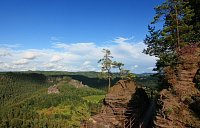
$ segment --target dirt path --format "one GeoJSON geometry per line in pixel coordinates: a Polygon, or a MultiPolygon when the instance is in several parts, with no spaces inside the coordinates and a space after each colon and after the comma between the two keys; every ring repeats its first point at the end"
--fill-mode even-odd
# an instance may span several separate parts
{"type": "Polygon", "coordinates": [[[154,98],[152,101],[151,99],[150,105],[144,116],[144,117],[141,122],[143,123],[140,124],[140,128],[147,128],[149,123],[150,123],[151,119],[155,109],[155,105],[156,105],[154,98]]]}

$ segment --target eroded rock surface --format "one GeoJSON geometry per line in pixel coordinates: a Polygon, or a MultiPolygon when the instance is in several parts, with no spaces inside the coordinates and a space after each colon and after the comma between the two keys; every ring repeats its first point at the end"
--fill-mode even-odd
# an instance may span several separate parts
{"type": "Polygon", "coordinates": [[[57,85],[52,85],[54,86],[50,86],[48,89],[48,94],[56,94],[60,93],[57,87],[57,85]]]}
{"type": "Polygon", "coordinates": [[[72,79],[67,83],[71,85],[72,85],[77,88],[87,87],[89,86],[85,85],[81,82],[77,80],[72,79]]]}
{"type": "Polygon", "coordinates": [[[106,96],[104,100],[104,105],[103,105],[101,113],[98,114],[90,118],[90,120],[87,124],[87,128],[123,128],[132,116],[134,116],[134,125],[131,126],[138,127],[141,117],[145,111],[149,104],[149,102],[148,97],[143,88],[137,88],[137,87],[134,81],[126,80],[120,80],[112,87],[106,96]]]}
{"type": "Polygon", "coordinates": [[[191,51],[181,54],[180,59],[181,62],[174,68],[169,67],[165,68],[165,77],[167,81],[170,86],[166,89],[163,89],[160,93],[159,103],[160,107],[157,113],[157,115],[155,119],[155,123],[156,127],[161,128],[166,128],[171,127],[175,128],[196,127],[200,127],[200,120],[190,108],[191,104],[194,102],[193,97],[199,97],[200,95],[199,90],[195,87],[194,78],[196,73],[199,68],[200,56],[199,57],[200,49],[196,48],[191,51]]]}

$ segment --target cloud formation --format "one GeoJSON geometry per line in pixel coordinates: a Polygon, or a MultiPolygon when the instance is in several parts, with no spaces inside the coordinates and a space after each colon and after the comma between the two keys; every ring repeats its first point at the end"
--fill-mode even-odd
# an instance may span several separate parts
{"type": "Polygon", "coordinates": [[[154,67],[156,58],[155,57],[151,57],[142,53],[145,46],[142,42],[135,42],[130,38],[119,37],[106,44],[102,45],[98,45],[94,42],[78,43],[74,43],[56,42],[52,44],[52,48],[46,49],[30,49],[20,50],[9,48],[9,50],[6,48],[0,48],[0,71],[16,71],[35,70],[39,70],[62,71],[99,71],[100,67],[97,61],[103,57],[102,48],[106,48],[110,50],[114,60],[119,61],[125,64],[125,68],[135,73],[152,72],[152,68],[154,67]]]}
{"type": "Polygon", "coordinates": [[[49,60],[52,62],[57,62],[63,59],[61,56],[57,55],[53,55],[51,59],[49,60]]]}
{"type": "Polygon", "coordinates": [[[0,44],[0,47],[9,48],[16,48],[21,47],[21,44],[11,44],[13,45],[7,44],[0,44]]]}
{"type": "Polygon", "coordinates": [[[28,59],[32,60],[39,56],[40,53],[34,52],[27,51],[29,52],[25,52],[24,51],[23,56],[24,59],[28,59]]]}
{"type": "Polygon", "coordinates": [[[23,65],[28,64],[28,60],[24,59],[19,60],[15,61],[14,60],[13,64],[18,65],[23,65]]]}
{"type": "Polygon", "coordinates": [[[9,56],[11,56],[11,53],[9,53],[7,48],[0,48],[0,57],[9,56]]]}

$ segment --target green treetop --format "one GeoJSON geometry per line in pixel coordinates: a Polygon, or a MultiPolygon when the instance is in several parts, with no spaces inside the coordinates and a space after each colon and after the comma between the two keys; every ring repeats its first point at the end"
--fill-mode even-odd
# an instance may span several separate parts
{"type": "Polygon", "coordinates": [[[104,56],[102,56],[104,57],[97,62],[102,64],[101,65],[102,67],[101,68],[102,72],[106,72],[108,80],[109,80],[108,87],[108,91],[110,89],[111,83],[111,75],[112,61],[111,59],[113,58],[111,55],[111,54],[110,50],[106,49],[103,49],[104,56]]]}
{"type": "Polygon", "coordinates": [[[190,43],[193,32],[193,25],[188,23],[193,20],[191,19],[194,15],[193,11],[185,0],[166,0],[165,2],[155,8],[156,14],[154,17],[154,20],[150,23],[153,25],[157,25],[155,24],[159,22],[163,23],[163,28],[159,30],[156,30],[155,27],[148,26],[149,31],[149,35],[147,35],[144,41],[144,42],[147,46],[147,47],[144,51],[144,53],[158,57],[159,59],[157,62],[157,71],[162,71],[163,67],[167,66],[171,66],[177,63],[177,54],[183,46],[190,43]]]}

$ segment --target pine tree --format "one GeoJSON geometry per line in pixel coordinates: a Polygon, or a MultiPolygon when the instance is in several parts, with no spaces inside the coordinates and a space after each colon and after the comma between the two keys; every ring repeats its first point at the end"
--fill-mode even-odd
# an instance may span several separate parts
{"type": "Polygon", "coordinates": [[[120,76],[123,80],[124,69],[123,67],[124,65],[124,64],[120,62],[114,61],[112,64],[113,69],[114,68],[118,68],[119,70],[119,76],[120,74],[119,78],[120,76]]]}
{"type": "Polygon", "coordinates": [[[189,24],[192,25],[193,25],[193,32],[194,32],[192,36],[193,42],[197,42],[200,41],[200,0],[186,0],[190,3],[187,5],[192,7],[190,8],[193,9],[194,15],[192,18],[192,19],[189,24]]]}
{"type": "Polygon", "coordinates": [[[163,4],[155,8],[156,12],[156,16],[154,18],[154,22],[153,20],[152,24],[158,23],[156,22],[163,20],[165,21],[161,33],[162,38],[164,39],[165,43],[170,44],[171,48],[171,50],[175,50],[179,51],[181,47],[182,46],[190,41],[189,38],[191,35],[193,26],[191,25],[189,25],[189,23],[194,15],[194,14],[188,3],[183,0],[167,0],[167,1],[163,3],[163,4]]]}
{"type": "Polygon", "coordinates": [[[111,59],[113,58],[111,55],[111,54],[110,50],[106,49],[103,49],[104,56],[103,57],[103,58],[98,61],[99,64],[100,62],[102,66],[101,69],[104,74],[106,72],[108,80],[108,91],[110,89],[111,83],[111,75],[112,61],[111,59]]]}
{"type": "Polygon", "coordinates": [[[164,67],[168,66],[172,66],[178,62],[177,60],[178,54],[177,54],[183,46],[190,43],[193,32],[193,25],[189,24],[192,19],[194,15],[193,11],[185,0],[166,0],[165,2],[155,8],[156,14],[153,21],[151,23],[152,25],[156,25],[156,23],[161,22],[163,23],[163,28],[159,30],[156,30],[155,27],[148,26],[149,31],[150,35],[147,35],[144,41],[144,42],[147,46],[147,47],[144,51],[144,53],[149,54],[149,55],[158,57],[159,59],[156,64],[157,66],[156,70],[161,72],[163,68],[164,67]]]}

